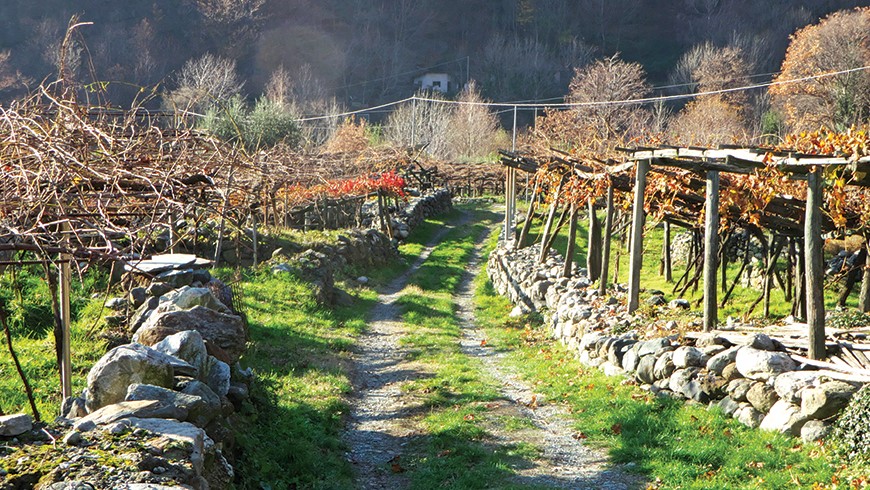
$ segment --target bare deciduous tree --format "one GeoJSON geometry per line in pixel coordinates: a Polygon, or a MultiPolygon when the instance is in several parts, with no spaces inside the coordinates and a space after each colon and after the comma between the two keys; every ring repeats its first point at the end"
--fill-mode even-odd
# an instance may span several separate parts
{"type": "MultiPolygon", "coordinates": [[[[387,119],[384,132],[387,139],[397,145],[402,146],[424,146],[429,154],[436,156],[446,156],[448,152],[447,136],[449,131],[452,114],[452,107],[445,103],[416,100],[399,105],[387,119]]],[[[444,99],[439,94],[427,93],[417,93],[417,97],[433,99],[444,99]]]]}
{"type": "Polygon", "coordinates": [[[476,105],[487,102],[480,95],[475,81],[470,81],[458,96],[457,101],[463,103],[455,107],[451,116],[447,139],[448,156],[453,159],[471,159],[483,157],[496,150],[499,143],[499,120],[485,105],[476,105]]]}
{"type": "Polygon", "coordinates": [[[748,136],[743,116],[737,106],[718,96],[709,96],[699,98],[691,102],[673,119],[668,127],[669,139],[683,144],[713,146],[721,144],[733,144],[745,141],[748,136]]]}
{"type": "Polygon", "coordinates": [[[518,37],[506,38],[500,35],[495,35],[484,48],[482,62],[479,67],[481,76],[482,91],[488,96],[500,101],[511,98],[538,99],[553,95],[556,90],[555,76],[559,71],[559,63],[544,44],[535,39],[523,39],[518,37]]]}
{"type": "Polygon", "coordinates": [[[182,68],[177,77],[177,88],[165,96],[165,101],[168,106],[178,111],[188,111],[192,110],[203,111],[220,102],[228,101],[231,97],[240,93],[245,82],[239,80],[236,70],[236,61],[207,53],[200,58],[188,60],[182,68]]]}
{"type": "Polygon", "coordinates": [[[607,103],[642,98],[648,94],[650,89],[645,79],[645,73],[640,64],[622,61],[616,56],[596,61],[586,68],[577,70],[569,86],[569,99],[571,103],[588,104],[574,108],[579,124],[593,133],[593,137],[599,141],[622,141],[638,129],[638,123],[648,117],[648,113],[636,104],[620,103],[607,103]]]}

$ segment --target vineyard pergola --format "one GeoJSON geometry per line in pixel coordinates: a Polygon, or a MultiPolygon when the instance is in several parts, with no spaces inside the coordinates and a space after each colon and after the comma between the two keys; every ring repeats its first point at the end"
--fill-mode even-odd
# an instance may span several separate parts
{"type": "MultiPolygon", "coordinates": [[[[835,201],[824,202],[823,184],[826,174],[839,183],[862,188],[870,186],[870,157],[850,158],[840,155],[809,154],[765,148],[734,147],[708,148],[659,146],[652,148],[619,149],[626,157],[626,164],[590,159],[582,160],[560,152],[532,156],[503,152],[502,163],[507,167],[506,194],[508,215],[505,220],[506,236],[512,237],[516,195],[512,188],[517,170],[528,172],[555,172],[562,176],[551,191],[551,209],[545,227],[543,248],[553,242],[545,237],[550,233],[565,176],[583,182],[587,189],[606,188],[607,210],[601,261],[601,290],[605,287],[613,220],[613,190],[631,199],[628,311],[638,309],[644,225],[647,214],[657,215],[666,225],[664,260],[669,258],[669,223],[703,231],[704,240],[694,264],[703,264],[704,329],[715,329],[719,305],[717,301],[717,272],[725,256],[723,233],[736,227],[758,231],[767,230],[775,235],[769,246],[772,262],[766,267],[764,299],[767,305],[776,258],[785,245],[789,245],[789,262],[795,254],[796,283],[793,312],[806,312],[809,358],[825,358],[823,233],[863,229],[862,216],[852,210],[823,213],[823,209],[838,206],[835,201]],[[803,180],[805,199],[785,193],[803,180]]],[[[600,191],[584,193],[581,197],[591,203],[605,193],[600,191]]],[[[862,301],[868,292],[869,274],[865,267],[862,301]]],[[[515,246],[522,246],[530,219],[527,221],[515,246]]],[[[572,252],[569,244],[566,271],[572,252]]],[[[589,255],[599,254],[599,250],[590,250],[589,255]]],[[[530,214],[534,213],[534,200],[530,214]]],[[[722,265],[723,288],[725,283],[722,265]]]]}

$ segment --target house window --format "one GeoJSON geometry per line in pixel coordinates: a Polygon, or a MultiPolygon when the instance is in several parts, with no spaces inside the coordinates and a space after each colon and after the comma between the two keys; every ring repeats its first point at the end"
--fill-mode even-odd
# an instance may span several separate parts
{"type": "Polygon", "coordinates": [[[432,84],[433,87],[441,87],[441,81],[439,80],[435,81],[433,81],[432,84]]]}

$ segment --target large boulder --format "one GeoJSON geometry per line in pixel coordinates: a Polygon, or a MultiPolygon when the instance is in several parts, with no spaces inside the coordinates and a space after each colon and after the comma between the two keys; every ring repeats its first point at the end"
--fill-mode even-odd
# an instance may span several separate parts
{"type": "Polygon", "coordinates": [[[741,407],[734,412],[734,418],[746,426],[752,428],[758,428],[761,424],[764,418],[764,415],[749,404],[745,403],[740,406],[741,407]]]}
{"type": "Polygon", "coordinates": [[[130,385],[136,383],[172,388],[177,367],[185,367],[192,371],[193,367],[176,358],[137,343],[117,346],[104,355],[91,369],[87,378],[87,391],[86,406],[90,412],[105,406],[123,401],[130,385]]]}
{"type": "Polygon", "coordinates": [[[226,396],[230,387],[231,377],[231,371],[228,364],[217,359],[209,355],[208,361],[207,374],[202,380],[217,394],[221,396],[226,396]]]}
{"type": "Polygon", "coordinates": [[[182,419],[186,417],[187,412],[177,407],[165,404],[153,399],[147,400],[137,400],[125,401],[104,406],[77,420],[74,425],[75,429],[81,431],[90,431],[101,425],[105,425],[127,417],[154,418],[165,418],[182,419]]]}
{"type": "Polygon", "coordinates": [[[196,368],[200,379],[204,379],[209,371],[209,360],[207,350],[201,334],[195,330],[188,330],[170,335],[153,345],[154,349],[185,361],[196,368]]]}
{"type": "Polygon", "coordinates": [[[189,421],[200,427],[204,427],[221,413],[222,400],[207,384],[199,381],[194,380],[183,383],[180,387],[182,393],[200,398],[204,403],[195,407],[191,407],[188,414],[188,421],[189,421]]]}
{"type": "Polygon", "coordinates": [[[801,430],[800,438],[806,442],[812,442],[827,439],[833,429],[830,423],[820,420],[809,420],[804,425],[801,430]]]}
{"type": "Polygon", "coordinates": [[[668,378],[672,375],[676,368],[675,364],[673,361],[674,351],[665,351],[655,361],[653,372],[653,377],[656,379],[663,379],[668,378]]]}
{"type": "Polygon", "coordinates": [[[690,367],[704,367],[708,359],[708,356],[698,348],[689,346],[681,346],[674,350],[673,355],[673,361],[676,368],[680,369],[690,367]]]}
{"type": "Polygon", "coordinates": [[[638,363],[636,375],[638,379],[644,383],[651,384],[655,382],[654,369],[656,362],[656,357],[651,354],[641,357],[638,363]]]}
{"type": "Polygon", "coordinates": [[[806,388],[813,386],[819,377],[818,371],[793,371],[780,374],[775,380],[774,387],[779,397],[793,404],[800,404],[801,400],[801,392],[806,388]]]}
{"type": "Polygon", "coordinates": [[[700,370],[695,367],[688,367],[690,368],[679,369],[675,370],[669,379],[669,389],[675,393],[677,393],[687,397],[690,397],[696,393],[697,383],[689,384],[694,380],[700,370]]]}
{"type": "MultiPolygon", "coordinates": [[[[173,418],[179,420],[187,420],[191,412],[197,413],[204,408],[205,402],[200,396],[192,395],[161,387],[151,385],[133,384],[128,388],[128,392],[125,401],[151,400],[156,401],[162,406],[167,407],[171,407],[176,411],[173,415],[166,418],[173,418]]],[[[139,415],[132,415],[144,418],[150,418],[139,415]]]]}
{"type": "MultiPolygon", "coordinates": [[[[190,452],[188,457],[198,475],[202,474],[206,461],[206,457],[215,453],[214,443],[206,434],[204,430],[189,423],[172,420],[130,417],[126,419],[131,427],[143,429],[160,438],[165,439],[169,443],[174,443],[178,447],[184,448],[190,452]]],[[[150,443],[155,446],[161,446],[156,443],[150,443]]]]}
{"type": "Polygon", "coordinates": [[[771,408],[762,421],[760,427],[761,429],[779,432],[795,436],[799,436],[802,427],[807,420],[801,413],[800,407],[780,398],[771,408]]]}
{"type": "Polygon", "coordinates": [[[241,317],[237,315],[221,313],[202,306],[196,306],[189,310],[163,312],[152,314],[134,335],[134,341],[149,345],[155,344],[169,335],[188,330],[196,330],[207,344],[213,344],[226,353],[231,363],[236,362],[244,351],[247,336],[245,326],[241,317]]]}
{"type": "Polygon", "coordinates": [[[840,381],[829,381],[821,384],[817,387],[808,388],[803,391],[801,397],[801,414],[808,419],[825,419],[838,413],[846,407],[857,389],[851,384],[840,381]]]}
{"type": "Polygon", "coordinates": [[[732,347],[710,357],[706,364],[707,369],[711,372],[717,375],[722,375],[724,368],[729,364],[735,361],[737,353],[740,348],[738,347],[732,347]]]}
{"type": "Polygon", "coordinates": [[[745,395],[749,403],[760,412],[765,413],[769,412],[771,408],[779,398],[773,387],[766,383],[759,382],[755,382],[745,395]]]}
{"type": "Polygon", "coordinates": [[[32,420],[30,416],[26,414],[15,414],[11,415],[0,416],[0,436],[8,437],[12,437],[20,435],[32,429],[32,420]]]}
{"type": "Polygon", "coordinates": [[[781,373],[795,370],[797,366],[788,354],[783,352],[776,352],[761,350],[750,347],[744,347],[738,351],[735,360],[737,369],[744,377],[755,380],[765,381],[781,373]]]}
{"type": "Polygon", "coordinates": [[[747,395],[754,383],[753,381],[745,378],[738,378],[728,382],[725,391],[732,399],[738,402],[747,402],[747,395]]]}
{"type": "Polygon", "coordinates": [[[158,312],[167,311],[188,310],[196,306],[200,306],[214,310],[223,313],[232,313],[229,308],[216,298],[210,289],[205,287],[197,288],[185,286],[179,289],[172,290],[160,297],[159,301],[158,312]]]}

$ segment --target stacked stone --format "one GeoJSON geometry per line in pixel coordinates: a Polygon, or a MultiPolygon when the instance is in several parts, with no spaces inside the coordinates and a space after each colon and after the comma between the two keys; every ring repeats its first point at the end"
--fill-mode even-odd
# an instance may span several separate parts
{"type": "MultiPolygon", "coordinates": [[[[238,362],[245,349],[247,330],[243,318],[232,309],[232,292],[205,270],[182,267],[156,274],[148,286],[133,288],[126,300],[136,309],[128,324],[133,332],[133,342],[115,347],[105,354],[91,369],[87,378],[87,387],[80,397],[69,398],[63,403],[64,423],[71,427],[64,439],[71,446],[82,445],[110,434],[131,432],[149,440],[152,447],[173,444],[184,448],[187,468],[171,464],[157,465],[159,476],[151,473],[149,481],[178,481],[197,489],[222,488],[233,479],[233,469],[223,455],[233,445],[229,419],[248,396],[252,373],[241,368],[238,362]]],[[[108,302],[108,307],[123,308],[126,299],[116,298],[108,302]]]]}
{"type": "MultiPolygon", "coordinates": [[[[780,343],[762,334],[753,335],[744,345],[734,345],[724,337],[702,336],[696,341],[679,342],[676,336],[640,340],[630,326],[640,319],[626,313],[622,304],[623,290],[616,288],[608,298],[600,298],[580,269],[576,269],[572,280],[561,278],[562,258],[551,252],[544,264],[538,264],[539,249],[536,245],[519,251],[499,247],[490,255],[487,272],[496,290],[517,305],[513,315],[532,309],[546,313],[553,336],[575,352],[581,363],[599,368],[609,375],[626,375],[637,381],[642,388],[658,395],[678,398],[715,406],[749,426],[786,433],[812,440],[822,438],[828,433],[832,419],[844,408],[861,384],[831,378],[810,367],[796,363],[780,343]]],[[[658,302],[673,308],[685,308],[685,302],[667,301],[657,295],[658,302]]]]}

